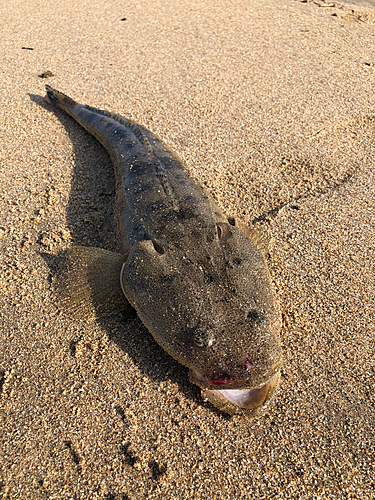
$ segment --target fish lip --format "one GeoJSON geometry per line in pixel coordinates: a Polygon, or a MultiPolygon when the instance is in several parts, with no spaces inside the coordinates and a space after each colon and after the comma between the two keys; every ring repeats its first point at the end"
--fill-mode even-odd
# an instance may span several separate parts
{"type": "Polygon", "coordinates": [[[209,378],[200,374],[197,370],[190,368],[189,373],[189,378],[191,382],[197,385],[204,390],[221,390],[250,389],[248,390],[256,389],[260,389],[270,382],[280,370],[280,363],[278,363],[267,373],[262,382],[254,385],[250,385],[245,382],[238,382],[230,377],[229,376],[227,380],[223,379],[219,379],[209,378]]]}
{"type": "Polygon", "coordinates": [[[191,382],[199,386],[200,388],[205,390],[210,389],[215,389],[215,388],[219,389],[232,388],[237,384],[235,380],[231,377],[226,376],[221,378],[217,377],[209,377],[200,374],[196,369],[190,368],[189,373],[189,378],[191,382]]]}
{"type": "Polygon", "coordinates": [[[210,379],[206,379],[209,386],[210,387],[223,386],[227,387],[228,386],[233,386],[233,384],[236,384],[236,381],[231,377],[227,375],[222,375],[224,376],[211,377],[210,379]]]}
{"type": "Polygon", "coordinates": [[[208,377],[199,373],[196,369],[190,368],[189,373],[189,378],[191,382],[197,385],[202,389],[208,389],[218,387],[223,388],[227,387],[232,387],[237,382],[231,377],[208,377]]]}

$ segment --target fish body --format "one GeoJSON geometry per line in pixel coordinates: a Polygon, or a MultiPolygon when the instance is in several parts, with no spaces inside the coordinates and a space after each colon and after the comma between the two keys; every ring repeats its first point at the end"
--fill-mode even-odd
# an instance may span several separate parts
{"type": "Polygon", "coordinates": [[[157,342],[175,359],[190,369],[190,380],[202,388],[202,396],[220,409],[229,413],[242,413],[251,417],[263,412],[276,391],[280,375],[281,357],[279,334],[281,324],[279,307],[268,271],[259,235],[233,218],[226,216],[205,190],[188,176],[180,159],[153,134],[140,125],[108,112],[80,104],[48,85],[46,100],[69,114],[105,146],[114,165],[116,185],[116,208],[119,224],[119,244],[123,261],[117,259],[115,268],[123,294],[157,342]]]}

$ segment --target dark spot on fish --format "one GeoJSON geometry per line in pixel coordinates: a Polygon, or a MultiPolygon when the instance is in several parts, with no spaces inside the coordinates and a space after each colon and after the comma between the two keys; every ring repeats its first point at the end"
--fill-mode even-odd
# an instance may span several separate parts
{"type": "Polygon", "coordinates": [[[204,283],[209,284],[207,283],[212,283],[214,279],[212,275],[210,273],[206,272],[204,273],[204,277],[203,279],[204,283]]]}
{"type": "Polygon", "coordinates": [[[257,321],[259,319],[259,315],[257,311],[255,310],[250,310],[247,314],[247,318],[252,321],[257,321]]]}
{"type": "Polygon", "coordinates": [[[195,211],[188,207],[180,206],[180,207],[177,213],[177,217],[181,220],[181,219],[185,220],[194,218],[197,215],[195,211]]]}
{"type": "Polygon", "coordinates": [[[295,205],[293,205],[292,204],[291,209],[298,210],[299,210],[299,207],[295,205]]]}
{"type": "Polygon", "coordinates": [[[163,255],[165,252],[165,250],[163,246],[155,239],[152,240],[152,241],[155,251],[161,255],[163,255]]]}
{"type": "Polygon", "coordinates": [[[163,284],[167,284],[171,283],[175,280],[176,276],[171,274],[169,275],[163,276],[160,278],[160,282],[163,284]]]}
{"type": "Polygon", "coordinates": [[[206,238],[206,242],[207,244],[211,244],[215,238],[215,233],[212,231],[211,231],[207,234],[206,238]]]}
{"type": "Polygon", "coordinates": [[[247,319],[250,324],[254,327],[260,327],[260,326],[264,327],[267,325],[268,321],[265,315],[264,315],[253,309],[247,313],[247,319]]]}

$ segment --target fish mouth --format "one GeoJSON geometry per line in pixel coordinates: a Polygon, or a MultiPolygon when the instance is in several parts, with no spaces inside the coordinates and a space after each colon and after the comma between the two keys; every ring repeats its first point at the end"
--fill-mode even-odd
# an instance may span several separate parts
{"type": "Polygon", "coordinates": [[[220,409],[224,406],[225,408],[228,404],[245,410],[257,410],[262,409],[263,412],[273,398],[277,390],[279,384],[280,372],[277,372],[271,379],[258,388],[235,389],[211,390],[213,389],[202,390],[202,397],[207,400],[220,409]]]}
{"type": "Polygon", "coordinates": [[[236,382],[230,375],[224,374],[219,374],[221,375],[216,375],[212,376],[208,381],[207,379],[207,383],[210,387],[213,386],[221,386],[225,385],[226,387],[235,384],[236,382]]]}
{"type": "MultiPolygon", "coordinates": [[[[231,414],[239,412],[247,414],[249,416],[253,416],[264,413],[269,404],[276,394],[280,379],[280,371],[278,370],[262,384],[257,387],[252,387],[240,389],[232,389],[228,388],[218,389],[213,388],[212,386],[206,389],[202,388],[201,392],[203,399],[222,411],[231,414]]],[[[190,379],[202,387],[203,378],[199,373],[190,371],[190,379]]]]}

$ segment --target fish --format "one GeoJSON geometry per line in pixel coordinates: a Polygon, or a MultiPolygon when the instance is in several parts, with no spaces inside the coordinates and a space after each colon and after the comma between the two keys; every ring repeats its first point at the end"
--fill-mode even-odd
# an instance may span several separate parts
{"type": "Polygon", "coordinates": [[[278,389],[282,364],[280,307],[267,265],[267,243],[262,233],[235,217],[225,215],[214,199],[203,186],[190,177],[181,159],[153,133],[138,123],[104,110],[81,104],[47,84],[45,101],[70,115],[105,147],[113,163],[116,187],[116,209],[119,253],[103,249],[75,246],[68,249],[62,270],[57,279],[61,306],[79,318],[92,303],[99,313],[135,310],[139,318],[158,344],[177,361],[188,368],[190,381],[200,387],[202,399],[226,414],[255,418],[266,412],[278,389]]]}

